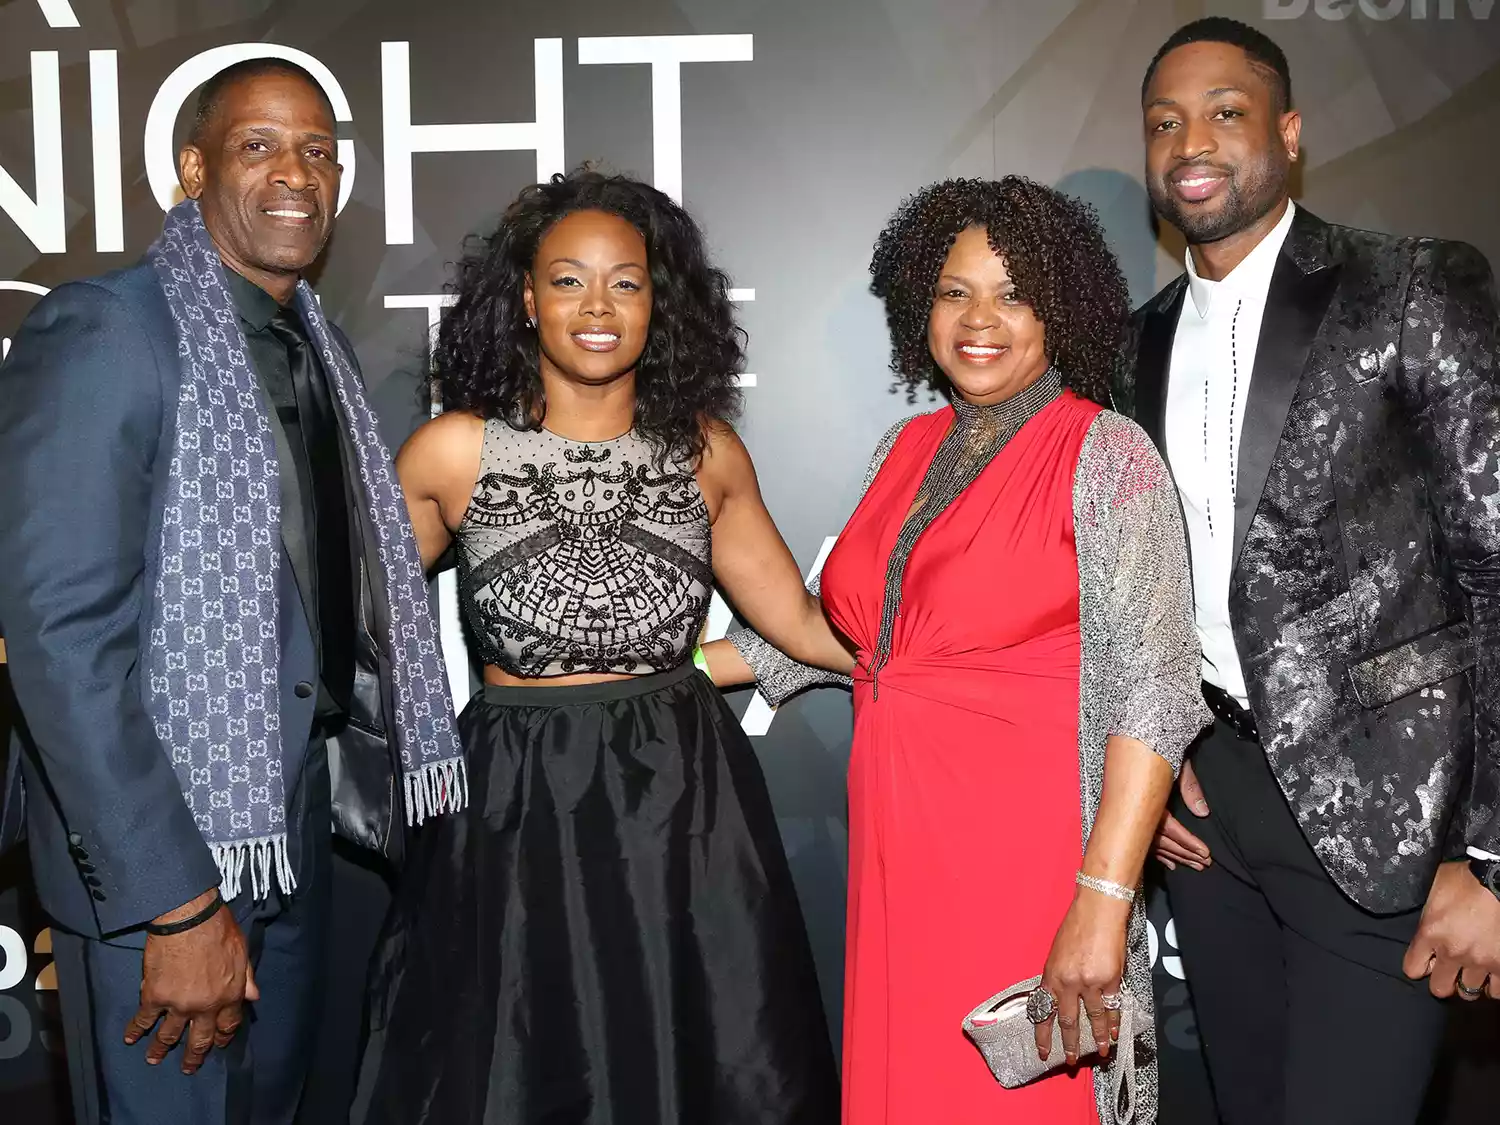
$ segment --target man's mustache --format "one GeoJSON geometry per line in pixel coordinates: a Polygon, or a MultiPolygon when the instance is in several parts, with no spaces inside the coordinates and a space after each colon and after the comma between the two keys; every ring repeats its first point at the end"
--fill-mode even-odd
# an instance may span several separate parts
{"type": "Polygon", "coordinates": [[[1221,174],[1227,177],[1234,177],[1237,171],[1236,166],[1228,166],[1200,160],[1181,161],[1165,174],[1165,179],[1172,180],[1186,172],[1203,173],[1211,172],[1221,174]]]}

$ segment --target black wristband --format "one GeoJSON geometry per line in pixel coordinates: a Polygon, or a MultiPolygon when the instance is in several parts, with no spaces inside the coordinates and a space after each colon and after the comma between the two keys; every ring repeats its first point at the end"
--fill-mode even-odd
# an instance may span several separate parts
{"type": "Polygon", "coordinates": [[[153,936],[170,936],[188,931],[207,921],[225,905],[219,891],[216,887],[213,892],[214,897],[210,904],[196,914],[178,921],[164,924],[148,923],[145,927],[146,932],[153,936]]]}

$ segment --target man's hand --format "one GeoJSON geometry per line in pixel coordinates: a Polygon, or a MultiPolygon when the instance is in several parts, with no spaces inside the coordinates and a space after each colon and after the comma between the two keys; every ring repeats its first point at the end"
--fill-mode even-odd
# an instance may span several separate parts
{"type": "Polygon", "coordinates": [[[1474,877],[1464,860],[1442,863],[1423,911],[1419,928],[1407,951],[1403,964],[1406,975],[1416,981],[1428,975],[1430,992],[1438,998],[1448,998],[1456,993],[1472,1001],[1483,990],[1491,999],[1500,999],[1500,900],[1474,877]]]}
{"type": "MultiPolygon", "coordinates": [[[[1165,815],[1156,841],[1155,852],[1157,859],[1170,869],[1175,869],[1179,863],[1200,871],[1212,862],[1208,846],[1168,811],[1165,815]]],[[[1198,817],[1205,817],[1211,812],[1190,762],[1184,762],[1181,769],[1179,785],[1182,796],[1188,808],[1198,817]]]]}
{"type": "MultiPolygon", "coordinates": [[[[132,1046],[158,1028],[145,1053],[148,1064],[158,1065],[187,1032],[182,1068],[185,1075],[197,1072],[211,1047],[227,1047],[242,1022],[242,1002],[260,999],[248,961],[246,941],[229,908],[223,907],[204,923],[182,933],[169,936],[147,935],[143,963],[140,1008],[125,1029],[125,1043],[132,1046]]],[[[213,890],[153,921],[164,925],[194,916],[213,902],[213,890]]]]}

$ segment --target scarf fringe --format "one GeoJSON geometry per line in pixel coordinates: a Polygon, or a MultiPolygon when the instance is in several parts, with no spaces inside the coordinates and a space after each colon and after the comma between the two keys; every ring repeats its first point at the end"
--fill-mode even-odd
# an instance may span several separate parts
{"type": "Polygon", "coordinates": [[[247,873],[253,900],[258,901],[269,897],[273,875],[279,892],[289,895],[295,891],[296,885],[289,858],[287,834],[280,834],[248,840],[210,843],[210,849],[221,875],[221,897],[230,902],[241,894],[247,873]]]}
{"type": "Polygon", "coordinates": [[[408,825],[421,825],[427,817],[460,811],[468,802],[465,759],[459,757],[428,764],[404,775],[408,825]]]}

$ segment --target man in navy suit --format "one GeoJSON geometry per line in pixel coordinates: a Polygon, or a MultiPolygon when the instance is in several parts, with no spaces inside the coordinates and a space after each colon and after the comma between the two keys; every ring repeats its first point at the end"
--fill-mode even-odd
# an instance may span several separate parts
{"type": "Polygon", "coordinates": [[[281,498],[277,675],[289,877],[266,893],[236,895],[219,910],[222,868],[206,842],[142,699],[152,601],[148,560],[159,544],[185,362],[167,298],[150,263],[61,287],[40,302],[24,323],[0,375],[0,527],[0,603],[15,690],[29,732],[12,751],[24,783],[26,826],[39,896],[51,918],[77,1120],[169,1123],[289,1122],[295,1115],[317,1018],[333,827],[389,855],[401,837],[378,658],[371,637],[382,617],[381,592],[368,579],[373,548],[351,486],[351,440],[330,395],[327,371],[290,306],[301,274],[319,256],[332,230],[340,178],[331,106],[311,75],[282,61],[257,60],[230,67],[203,87],[193,134],[179,156],[179,176],[217,251],[275,441],[281,498]]]}

